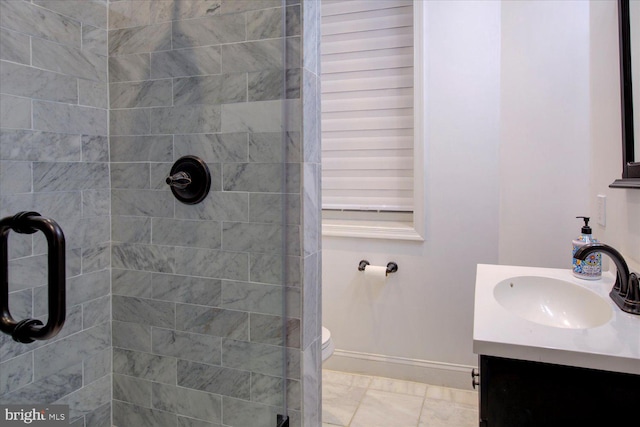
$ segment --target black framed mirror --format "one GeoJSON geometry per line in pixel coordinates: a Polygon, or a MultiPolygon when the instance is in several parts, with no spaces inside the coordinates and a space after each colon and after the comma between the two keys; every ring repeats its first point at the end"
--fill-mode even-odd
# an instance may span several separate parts
{"type": "Polygon", "coordinates": [[[622,160],[623,165],[622,178],[615,181],[609,186],[615,188],[640,188],[640,1],[618,0],[619,34],[622,121],[622,160]],[[632,80],[636,80],[636,89],[633,88],[632,80]],[[637,110],[634,114],[634,104],[637,110]]]}

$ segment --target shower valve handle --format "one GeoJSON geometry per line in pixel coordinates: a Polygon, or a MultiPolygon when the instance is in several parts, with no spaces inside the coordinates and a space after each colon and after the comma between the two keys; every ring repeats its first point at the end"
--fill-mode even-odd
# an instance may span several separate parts
{"type": "Polygon", "coordinates": [[[192,182],[191,178],[188,173],[181,171],[170,176],[166,178],[166,183],[170,186],[179,189],[185,189],[192,182]]]}

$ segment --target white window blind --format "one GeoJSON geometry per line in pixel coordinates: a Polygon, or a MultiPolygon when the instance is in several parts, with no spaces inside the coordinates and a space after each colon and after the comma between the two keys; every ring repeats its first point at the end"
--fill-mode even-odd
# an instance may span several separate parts
{"type": "Polygon", "coordinates": [[[412,0],[322,0],[322,179],[323,209],[393,211],[413,211],[413,11],[412,0]]]}

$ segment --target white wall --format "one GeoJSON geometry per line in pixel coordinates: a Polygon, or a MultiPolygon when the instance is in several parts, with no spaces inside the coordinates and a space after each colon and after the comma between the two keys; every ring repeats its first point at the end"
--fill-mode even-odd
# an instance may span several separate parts
{"type": "Polygon", "coordinates": [[[471,342],[473,301],[476,263],[495,263],[498,259],[499,180],[499,46],[500,24],[499,3],[427,2],[427,132],[426,139],[426,239],[425,243],[365,239],[323,238],[323,324],[330,329],[338,349],[422,360],[468,365],[476,364],[471,342]],[[367,286],[357,268],[360,259],[367,259],[373,264],[384,265],[389,261],[397,261],[400,270],[383,286],[367,286]]]}
{"type": "Polygon", "coordinates": [[[589,2],[502,1],[501,67],[500,216],[500,264],[565,268],[571,265],[571,240],[578,236],[583,222],[575,216],[589,216],[589,167],[590,155],[589,130],[589,2]]]}
{"type": "Polygon", "coordinates": [[[591,160],[592,179],[591,184],[591,211],[596,213],[596,195],[601,194],[607,196],[607,216],[606,227],[596,225],[594,229],[602,242],[609,244],[622,252],[632,270],[640,272],[640,192],[636,189],[612,189],[607,186],[621,177],[622,163],[622,148],[621,144],[619,58],[617,48],[618,39],[617,26],[617,9],[610,1],[590,1],[591,13],[591,56],[590,61],[592,102],[591,103],[591,138],[593,149],[591,160]]]}
{"type": "MultiPolygon", "coordinates": [[[[626,255],[640,261],[640,190],[609,190],[607,185],[620,175],[619,91],[617,77],[617,51],[615,2],[464,2],[430,1],[427,5],[427,84],[426,205],[427,238],[424,243],[323,237],[323,324],[331,330],[340,357],[330,359],[327,367],[407,377],[412,371],[433,374],[434,370],[392,369],[388,366],[456,368],[477,363],[472,351],[473,301],[476,263],[495,263],[569,268],[571,241],[581,230],[577,215],[595,215],[595,193],[608,194],[608,228],[593,227],[597,237],[623,250],[626,255]],[[381,286],[368,285],[356,268],[360,258],[381,265],[392,260],[398,263],[400,271],[381,286]],[[352,364],[345,355],[360,358],[352,364]]],[[[460,386],[454,379],[436,376],[436,382],[460,386]]]]}

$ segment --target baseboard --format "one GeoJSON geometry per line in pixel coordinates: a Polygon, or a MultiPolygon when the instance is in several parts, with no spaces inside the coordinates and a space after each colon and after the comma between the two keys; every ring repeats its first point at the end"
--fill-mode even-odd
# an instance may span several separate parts
{"type": "Polygon", "coordinates": [[[331,357],[323,363],[323,368],[365,375],[378,376],[425,383],[442,386],[461,389],[472,389],[471,382],[471,371],[475,366],[461,365],[392,356],[373,354],[336,349],[331,357]]]}

